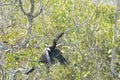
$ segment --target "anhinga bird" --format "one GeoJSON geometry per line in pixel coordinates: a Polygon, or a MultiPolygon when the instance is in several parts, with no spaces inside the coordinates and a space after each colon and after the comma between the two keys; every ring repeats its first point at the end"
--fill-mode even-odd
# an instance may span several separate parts
{"type": "MultiPolygon", "coordinates": [[[[49,47],[44,49],[43,53],[39,59],[38,62],[39,64],[41,62],[47,64],[54,64],[55,63],[55,59],[59,61],[61,65],[62,63],[64,66],[67,62],[68,63],[62,55],[62,52],[58,49],[56,49],[57,42],[59,39],[64,33],[63,31],[62,33],[61,33],[54,38],[53,41],[52,46],[49,47]]],[[[34,65],[30,70],[25,73],[26,74],[28,74],[35,70],[36,67],[34,65]]]]}

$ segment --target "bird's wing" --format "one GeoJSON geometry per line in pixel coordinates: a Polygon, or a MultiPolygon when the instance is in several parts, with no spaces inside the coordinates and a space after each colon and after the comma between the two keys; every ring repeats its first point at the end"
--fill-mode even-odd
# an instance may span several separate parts
{"type": "Polygon", "coordinates": [[[41,62],[46,63],[51,63],[51,59],[48,51],[47,48],[45,48],[42,55],[41,56],[38,61],[39,64],[41,62]]]}
{"type": "Polygon", "coordinates": [[[26,75],[27,73],[27,75],[35,70],[36,67],[34,65],[32,68],[25,72],[26,75]]]}
{"type": "Polygon", "coordinates": [[[61,64],[63,64],[68,63],[64,57],[63,58],[62,53],[59,49],[55,49],[52,53],[53,53],[53,57],[57,59],[60,63],[61,64]]]}

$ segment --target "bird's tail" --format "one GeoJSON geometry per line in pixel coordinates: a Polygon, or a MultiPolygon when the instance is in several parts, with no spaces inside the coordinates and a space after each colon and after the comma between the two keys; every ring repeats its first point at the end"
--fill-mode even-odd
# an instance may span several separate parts
{"type": "Polygon", "coordinates": [[[33,67],[25,72],[26,75],[27,73],[27,75],[32,72],[36,69],[35,64],[33,67]]]}

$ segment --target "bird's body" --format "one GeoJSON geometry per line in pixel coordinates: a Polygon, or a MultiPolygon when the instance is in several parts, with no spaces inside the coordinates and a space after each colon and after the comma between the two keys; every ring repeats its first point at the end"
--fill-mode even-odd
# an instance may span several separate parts
{"type": "MultiPolygon", "coordinates": [[[[62,55],[62,52],[58,49],[56,48],[56,44],[58,40],[64,33],[59,34],[57,37],[56,36],[53,40],[53,42],[52,46],[49,47],[44,49],[42,54],[38,61],[39,64],[41,62],[47,65],[52,64],[53,64],[57,61],[56,60],[61,64],[66,65],[64,64],[68,63],[62,55]]],[[[31,72],[35,69],[35,66],[33,66],[30,70],[25,73],[25,74],[29,74],[31,72]]]]}
{"type": "Polygon", "coordinates": [[[57,60],[58,60],[59,63],[62,64],[68,63],[62,55],[62,53],[59,49],[55,49],[51,51],[49,48],[45,48],[45,50],[44,50],[42,55],[41,56],[38,61],[39,64],[41,62],[44,63],[48,64],[46,63],[53,64],[54,64],[56,59],[57,60]]]}

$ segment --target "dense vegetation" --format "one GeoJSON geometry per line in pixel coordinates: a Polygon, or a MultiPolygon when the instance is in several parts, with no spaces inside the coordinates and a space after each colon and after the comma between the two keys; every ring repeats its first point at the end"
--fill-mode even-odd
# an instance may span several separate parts
{"type": "MultiPolygon", "coordinates": [[[[30,25],[32,26],[30,35],[28,34],[26,28],[28,23],[26,15],[22,11],[20,7],[19,0],[8,0],[4,1],[4,0],[0,2],[0,68],[1,72],[0,77],[4,80],[24,80],[26,77],[30,80],[45,80],[45,78],[49,78],[51,80],[117,80],[120,75],[120,18],[120,10],[116,14],[116,4],[98,3],[96,4],[88,0],[34,0],[34,11],[31,16],[33,16],[41,10],[41,14],[33,19],[30,25]],[[53,38],[58,34],[66,30],[66,34],[59,40],[58,44],[61,44],[57,47],[62,51],[62,54],[66,59],[69,63],[68,65],[64,66],[58,63],[51,65],[50,69],[49,76],[47,75],[45,66],[42,63],[38,64],[36,62],[41,55],[44,48],[52,44],[53,38]],[[39,66],[34,72],[29,75],[24,75],[25,70],[30,67],[35,64],[39,66]],[[30,38],[27,44],[23,47],[26,38],[30,38]],[[116,28],[117,26],[117,30],[115,30],[116,28]],[[117,21],[116,23],[115,18],[117,21]],[[115,56],[112,55],[115,54],[115,56]]],[[[22,5],[25,11],[25,12],[29,12],[30,0],[22,0],[22,5]]]]}

